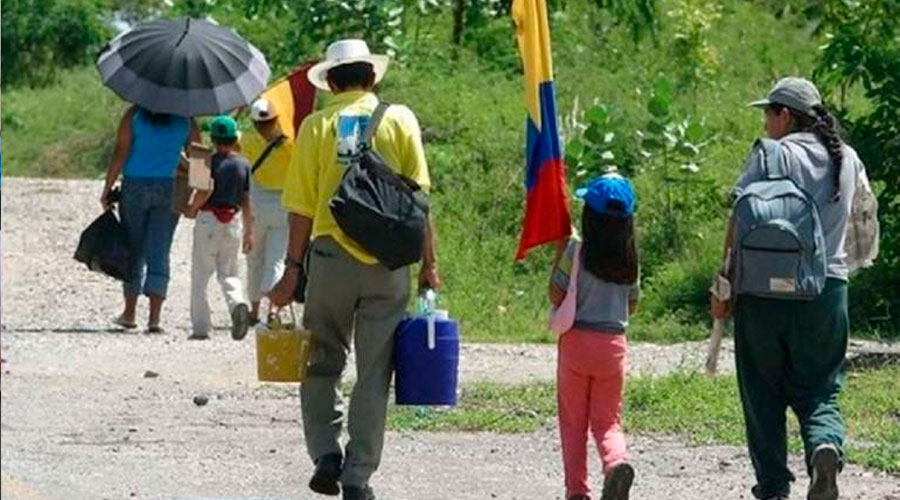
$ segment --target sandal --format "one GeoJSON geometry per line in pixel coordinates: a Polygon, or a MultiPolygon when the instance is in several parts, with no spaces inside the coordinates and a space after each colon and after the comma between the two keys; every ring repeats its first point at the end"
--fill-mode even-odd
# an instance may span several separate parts
{"type": "Polygon", "coordinates": [[[159,325],[148,325],[147,332],[149,334],[161,334],[165,333],[165,330],[159,325]]]}
{"type": "Polygon", "coordinates": [[[111,320],[113,324],[121,327],[126,330],[130,330],[138,328],[136,323],[129,323],[124,320],[122,315],[111,320]]]}

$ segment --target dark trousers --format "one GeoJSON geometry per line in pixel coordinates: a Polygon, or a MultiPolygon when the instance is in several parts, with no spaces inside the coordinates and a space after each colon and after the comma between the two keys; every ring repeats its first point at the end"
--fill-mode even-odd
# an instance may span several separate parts
{"type": "Polygon", "coordinates": [[[779,493],[788,493],[794,477],[787,466],[786,410],[789,406],[798,418],[805,450],[807,467],[813,450],[820,444],[834,444],[843,457],[844,427],[838,403],[838,396],[845,379],[844,366],[849,331],[847,282],[829,278],[823,293],[813,301],[800,301],[738,296],[735,306],[735,341],[737,374],[746,427],[749,449],[757,480],[753,493],[758,498],[768,498],[779,493]]]}

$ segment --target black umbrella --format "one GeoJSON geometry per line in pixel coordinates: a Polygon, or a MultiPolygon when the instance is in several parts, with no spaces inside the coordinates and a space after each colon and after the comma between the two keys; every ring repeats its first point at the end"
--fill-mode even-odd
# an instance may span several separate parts
{"type": "Polygon", "coordinates": [[[142,23],[116,37],[101,52],[97,64],[104,83],[125,99],[153,112],[189,116],[221,113],[248,104],[265,89],[271,72],[262,53],[232,30],[204,20],[182,18],[174,20],[158,20],[142,23]]]}

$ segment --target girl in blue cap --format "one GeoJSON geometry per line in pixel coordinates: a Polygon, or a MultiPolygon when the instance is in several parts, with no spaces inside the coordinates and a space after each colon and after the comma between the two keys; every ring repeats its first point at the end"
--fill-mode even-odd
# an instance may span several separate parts
{"type": "Polygon", "coordinates": [[[622,406],[627,348],[625,333],[629,318],[636,310],[639,293],[639,270],[633,223],[635,196],[629,180],[615,173],[608,173],[575,192],[585,203],[582,215],[582,241],[574,238],[558,252],[549,287],[549,298],[555,308],[551,321],[551,329],[559,335],[557,383],[559,419],[564,463],[567,500],[589,500],[587,461],[588,428],[592,431],[601,455],[605,479],[601,500],[627,500],[635,472],[627,460],[625,440],[622,428],[622,406]]]}

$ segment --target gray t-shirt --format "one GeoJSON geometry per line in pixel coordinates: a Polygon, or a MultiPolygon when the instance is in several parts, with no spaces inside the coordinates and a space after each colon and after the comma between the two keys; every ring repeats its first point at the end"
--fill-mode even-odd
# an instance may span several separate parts
{"type": "MultiPolygon", "coordinates": [[[[628,325],[629,313],[629,302],[639,298],[639,284],[625,285],[607,282],[596,277],[582,265],[580,261],[577,284],[576,313],[574,328],[615,333],[624,333],[628,325]]],[[[567,290],[574,256],[576,239],[572,239],[552,276],[553,283],[563,290],[567,290]]]]}
{"type": "MultiPolygon", "coordinates": [[[[826,149],[814,134],[806,132],[791,133],[780,140],[784,157],[784,164],[789,176],[803,189],[811,195],[817,204],[824,233],[828,263],[826,275],[830,277],[847,281],[849,273],[845,243],[846,230],[856,184],[856,178],[864,168],[857,154],[850,146],[843,145],[843,166],[841,170],[840,183],[841,196],[839,200],[834,201],[834,168],[826,149]]],[[[764,178],[765,174],[760,167],[761,163],[753,156],[760,153],[752,152],[742,173],[733,190],[735,200],[749,184],[764,178]]]]}

